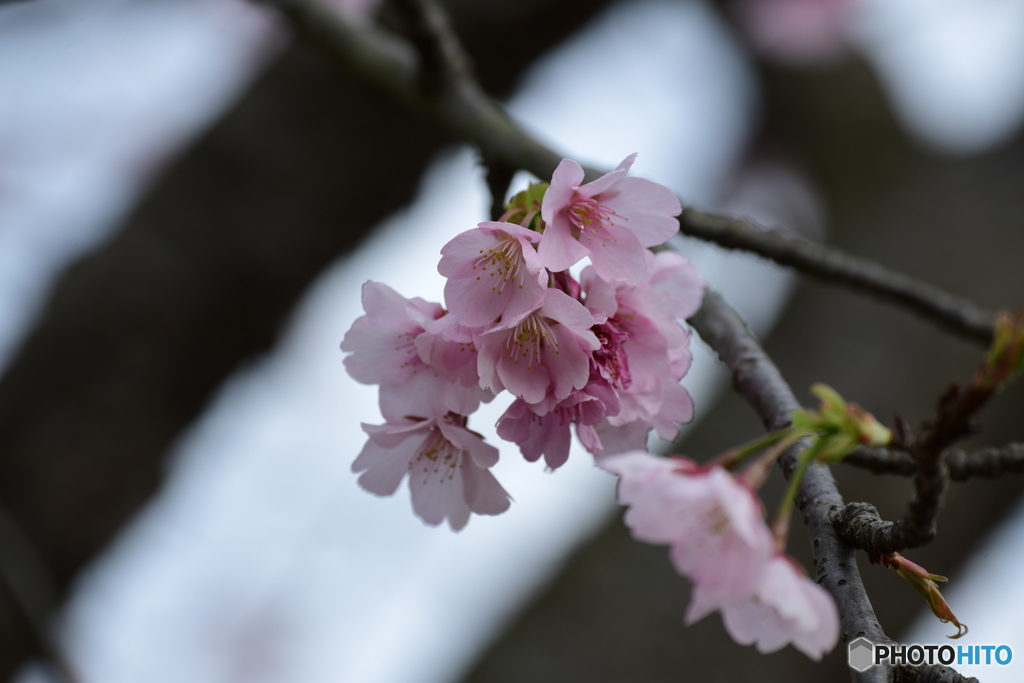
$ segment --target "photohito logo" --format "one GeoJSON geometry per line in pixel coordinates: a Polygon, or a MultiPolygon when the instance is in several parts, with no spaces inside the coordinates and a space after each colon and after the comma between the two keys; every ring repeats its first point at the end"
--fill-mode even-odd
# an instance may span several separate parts
{"type": "Polygon", "coordinates": [[[848,659],[850,667],[858,672],[862,672],[874,665],[874,644],[862,637],[852,641],[849,645],[849,652],[848,659]]]}
{"type": "Polygon", "coordinates": [[[1013,659],[1012,649],[1007,645],[915,645],[877,645],[862,637],[850,642],[848,648],[848,662],[850,667],[858,672],[862,672],[875,665],[887,661],[892,665],[901,664],[919,665],[923,664],[962,665],[1008,665],[1013,659]]]}

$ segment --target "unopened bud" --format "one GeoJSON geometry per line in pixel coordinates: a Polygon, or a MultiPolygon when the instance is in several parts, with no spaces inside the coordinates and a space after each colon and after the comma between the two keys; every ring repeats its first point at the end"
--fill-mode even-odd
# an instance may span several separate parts
{"type": "Polygon", "coordinates": [[[847,417],[855,428],[861,445],[870,446],[885,446],[892,441],[893,435],[891,431],[877,420],[872,414],[855,403],[847,405],[847,417]]]}
{"type": "Polygon", "coordinates": [[[893,569],[913,586],[916,591],[924,597],[934,615],[943,623],[953,623],[958,629],[957,633],[949,638],[959,638],[968,633],[968,627],[958,620],[939,590],[936,581],[947,582],[946,577],[929,573],[922,567],[908,560],[897,553],[889,553],[871,559],[893,569]]]}
{"type": "Polygon", "coordinates": [[[791,429],[807,434],[818,434],[820,443],[815,457],[822,461],[839,461],[859,446],[881,446],[892,442],[892,432],[876,420],[874,416],[855,403],[847,403],[834,389],[823,384],[814,384],[810,391],[822,401],[817,411],[803,410],[794,412],[791,429]]]}
{"type": "Polygon", "coordinates": [[[527,189],[515,194],[505,205],[506,212],[500,220],[518,224],[529,229],[538,230],[541,222],[540,211],[544,195],[549,187],[548,183],[529,184],[527,189]]]}
{"type": "Polygon", "coordinates": [[[1014,376],[1024,370],[1024,310],[1012,315],[1005,311],[1000,311],[997,315],[992,343],[983,363],[977,372],[973,381],[983,387],[1000,391],[1004,384],[1014,376]]]}

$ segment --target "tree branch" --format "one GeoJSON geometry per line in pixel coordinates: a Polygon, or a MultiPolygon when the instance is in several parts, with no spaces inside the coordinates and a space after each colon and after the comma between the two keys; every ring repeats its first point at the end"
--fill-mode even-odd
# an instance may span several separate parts
{"type": "Polygon", "coordinates": [[[902,665],[897,668],[895,683],[980,683],[976,677],[966,677],[953,670],[941,665],[919,666],[902,665]]]}
{"type": "Polygon", "coordinates": [[[967,299],[949,293],[937,287],[891,270],[873,261],[845,253],[794,235],[783,234],[759,226],[749,219],[722,216],[686,207],[680,217],[680,230],[685,234],[712,242],[724,248],[751,252],[824,281],[844,285],[905,307],[946,329],[987,345],[992,341],[995,313],[980,308],[967,299]]]}
{"type": "MultiPolygon", "coordinates": [[[[996,479],[1008,474],[1024,473],[1024,443],[1012,443],[1001,447],[989,447],[970,452],[960,449],[952,449],[947,452],[946,463],[950,479],[954,481],[966,481],[973,478],[996,479]]],[[[879,474],[893,474],[901,476],[912,476],[916,470],[912,457],[906,452],[879,448],[877,449],[860,449],[843,460],[843,462],[879,474]]]]}
{"type": "Polygon", "coordinates": [[[420,80],[421,66],[415,50],[407,43],[373,26],[354,26],[329,7],[316,0],[263,0],[287,17],[303,39],[318,44],[339,59],[368,84],[428,116],[457,136],[478,146],[485,158],[502,159],[506,164],[527,170],[541,177],[550,176],[562,157],[538,142],[518,125],[466,75],[456,79],[448,87],[433,93],[424,92],[420,80]]]}
{"type": "Polygon", "coordinates": [[[949,478],[945,460],[945,451],[955,442],[973,432],[973,418],[996,392],[999,386],[991,381],[986,360],[965,388],[954,382],[940,398],[935,417],[925,428],[919,438],[909,445],[909,456],[913,463],[915,490],[901,519],[896,522],[882,520],[873,506],[862,503],[853,503],[834,513],[834,520],[841,534],[853,544],[871,554],[884,554],[922,546],[934,539],[937,527],[937,518],[942,506],[949,478]]]}

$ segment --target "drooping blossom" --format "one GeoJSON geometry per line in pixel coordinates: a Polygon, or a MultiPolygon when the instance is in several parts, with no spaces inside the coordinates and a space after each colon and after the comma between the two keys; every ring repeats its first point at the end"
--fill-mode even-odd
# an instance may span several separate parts
{"type": "Polygon", "coordinates": [[[500,326],[507,327],[517,323],[542,304],[547,286],[548,273],[541,265],[533,244],[542,239],[540,234],[512,223],[483,222],[478,227],[459,234],[441,249],[442,257],[437,265],[439,273],[448,278],[445,288],[445,300],[450,310],[456,314],[462,324],[471,327],[487,326],[500,321],[500,326]]]}
{"type": "Polygon", "coordinates": [[[769,558],[762,572],[761,580],[753,594],[746,599],[721,605],[723,620],[726,630],[736,642],[745,645],[754,644],[760,653],[770,653],[790,644],[812,659],[819,660],[836,646],[840,633],[839,615],[835,602],[825,589],[810,579],[804,571],[788,556],[778,553],[769,558]]]}
{"type": "MultiPolygon", "coordinates": [[[[464,387],[479,387],[479,378],[477,372],[476,348],[473,342],[473,330],[462,325],[455,315],[445,315],[427,324],[426,331],[416,337],[415,344],[417,353],[422,361],[436,370],[441,376],[464,387]]],[[[488,391],[487,396],[481,399],[486,403],[491,397],[488,391]]]]}
{"type": "Polygon", "coordinates": [[[678,321],[693,314],[700,306],[703,284],[695,269],[679,254],[664,252],[654,255],[647,252],[645,277],[636,286],[621,282],[609,283],[599,277],[592,267],[585,268],[581,276],[588,309],[603,322],[595,326],[595,333],[603,346],[592,355],[594,368],[616,388],[622,409],[608,418],[610,424],[619,427],[638,421],[654,427],[662,439],[673,440],[679,431],[677,425],[692,420],[693,406],[689,394],[679,383],[688,370],[691,359],[689,348],[689,332],[681,327],[678,321]]]}
{"type": "Polygon", "coordinates": [[[498,450],[465,427],[465,417],[450,415],[424,420],[395,420],[379,426],[363,424],[363,429],[370,438],[352,465],[352,472],[362,473],[358,480],[361,487],[379,496],[393,495],[407,474],[414,512],[427,524],[437,526],[447,519],[451,529],[458,531],[466,525],[470,514],[496,515],[508,510],[510,498],[488,469],[498,461],[498,450]]]}
{"type": "Polygon", "coordinates": [[[584,288],[563,270],[554,276],[559,289],[577,297],[586,289],[586,306],[595,319],[591,330],[600,345],[590,353],[590,377],[585,387],[575,390],[564,399],[549,392],[543,400],[516,401],[499,421],[499,436],[518,444],[525,457],[532,461],[543,455],[550,468],[559,467],[568,457],[571,425],[584,446],[595,456],[644,448],[647,431],[654,427],[663,438],[673,438],[677,432],[676,423],[688,422],[692,416],[692,400],[679,382],[689,367],[688,333],[681,328],[677,319],[691,315],[700,306],[702,281],[684,257],[667,252],[664,256],[646,255],[646,275],[636,286],[620,282],[610,284],[600,279],[591,266],[584,270],[584,288]],[[635,358],[636,368],[631,367],[631,353],[635,358]]]}
{"type": "Polygon", "coordinates": [[[592,330],[602,345],[594,352],[592,357],[595,370],[609,383],[621,389],[628,389],[632,383],[632,377],[629,367],[628,355],[625,346],[630,337],[619,320],[611,321],[607,320],[603,323],[595,324],[592,330]]]}
{"type": "Polygon", "coordinates": [[[590,450],[598,462],[607,457],[637,450],[646,450],[650,425],[640,421],[636,421],[620,426],[611,425],[606,417],[593,425],[593,431],[600,444],[600,449],[596,451],[590,450]]]}
{"type": "Polygon", "coordinates": [[[636,539],[669,546],[673,566],[694,583],[693,595],[684,619],[689,625],[716,610],[721,610],[727,631],[740,644],[755,644],[761,652],[771,652],[789,643],[816,660],[836,645],[839,633],[838,611],[830,596],[804,574],[789,558],[777,551],[775,539],[765,523],[760,503],[751,490],[719,466],[703,467],[683,458],[659,458],[642,451],[598,459],[599,467],[620,476],[618,490],[619,502],[630,506],[624,518],[636,539]]]}
{"type": "Polygon", "coordinates": [[[589,354],[600,345],[590,328],[594,323],[593,317],[584,306],[558,289],[550,288],[545,291],[544,303],[513,327],[499,329],[478,335],[475,340],[478,351],[478,370],[481,386],[495,393],[505,389],[528,403],[540,403],[550,392],[556,401],[564,399],[575,389],[583,389],[589,377],[589,354]]]}
{"type": "Polygon", "coordinates": [[[739,599],[749,595],[756,586],[764,563],[774,550],[774,540],[765,522],[759,501],[753,492],[721,467],[701,468],[691,460],[680,458],[660,458],[645,452],[634,452],[598,460],[601,469],[620,475],[618,494],[620,503],[630,506],[624,521],[638,540],[670,546],[670,556],[677,570],[695,582],[696,588],[717,601],[727,597],[739,599]]]}
{"type": "Polygon", "coordinates": [[[469,335],[444,338],[440,333],[452,327],[440,306],[417,297],[406,299],[385,284],[369,281],[363,285],[362,298],[365,315],[356,320],[342,342],[341,350],[352,353],[344,359],[345,368],[353,378],[362,383],[380,385],[380,408],[386,419],[399,419],[407,416],[430,417],[452,412],[465,415],[474,412],[482,401],[490,400],[492,394],[480,388],[475,374],[476,350],[469,335]],[[423,356],[428,353],[438,362],[433,365],[423,356]],[[432,335],[426,328],[436,330],[432,335]]]}
{"type": "Polygon", "coordinates": [[[597,455],[602,449],[602,444],[593,426],[610,414],[618,411],[618,399],[613,389],[599,377],[592,376],[584,388],[573,392],[565,399],[557,401],[549,394],[546,401],[533,405],[527,404],[522,398],[514,401],[498,421],[497,432],[501,438],[519,445],[521,453],[527,461],[534,462],[543,455],[548,468],[556,469],[565,463],[569,455],[571,437],[570,426],[575,425],[577,437],[588,451],[597,455]]]}
{"type": "Polygon", "coordinates": [[[615,170],[588,184],[582,186],[584,171],[577,162],[565,158],[558,166],[542,202],[541,214],[547,225],[538,249],[541,265],[552,271],[562,271],[589,255],[598,276],[609,281],[623,281],[634,285],[643,277],[646,267],[645,248],[664,243],[678,231],[677,215],[681,212],[681,206],[675,195],[666,187],[645,179],[625,176],[637,155],[633,154],[626,158],[615,170]]]}

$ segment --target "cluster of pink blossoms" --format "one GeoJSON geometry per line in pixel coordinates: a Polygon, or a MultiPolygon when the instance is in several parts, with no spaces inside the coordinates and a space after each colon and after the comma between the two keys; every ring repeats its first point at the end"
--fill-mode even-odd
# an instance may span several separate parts
{"type": "Polygon", "coordinates": [[[755,644],[760,653],[774,652],[789,643],[816,661],[837,645],[840,627],[837,608],[830,595],[778,548],[777,542],[765,521],[759,499],[749,487],[719,466],[702,467],[687,459],[655,457],[643,451],[603,458],[599,464],[604,469],[620,476],[618,492],[620,502],[630,506],[624,518],[636,539],[651,543],[669,545],[673,566],[694,583],[691,602],[684,617],[689,625],[720,609],[726,630],[739,644],[755,644]]]}
{"type": "Polygon", "coordinates": [[[497,423],[498,436],[516,444],[529,462],[543,457],[550,468],[560,467],[568,458],[572,427],[586,449],[597,456],[644,448],[651,428],[663,439],[675,438],[679,424],[692,420],[693,403],[680,382],[690,366],[689,333],[678,323],[700,308],[703,281],[684,257],[671,251],[653,254],[646,248],[662,244],[678,232],[679,201],[669,189],[648,180],[627,176],[634,154],[613,171],[586,185],[581,165],[566,159],[559,165],[549,186],[535,186],[514,198],[503,221],[486,222],[455,237],[442,248],[438,271],[446,278],[445,307],[416,298],[406,299],[382,283],[367,282],[362,290],[365,315],[357,320],[342,342],[346,368],[357,381],[379,385],[383,426],[363,425],[370,439],[352,466],[363,488],[377,495],[392,495],[408,473],[414,512],[430,525],[447,521],[455,531],[465,526],[471,513],[495,515],[509,508],[509,496],[489,471],[499,452],[466,426],[470,414],[505,390],[516,398],[497,423]],[[567,270],[585,258],[590,260],[577,281],[567,270]]]}

